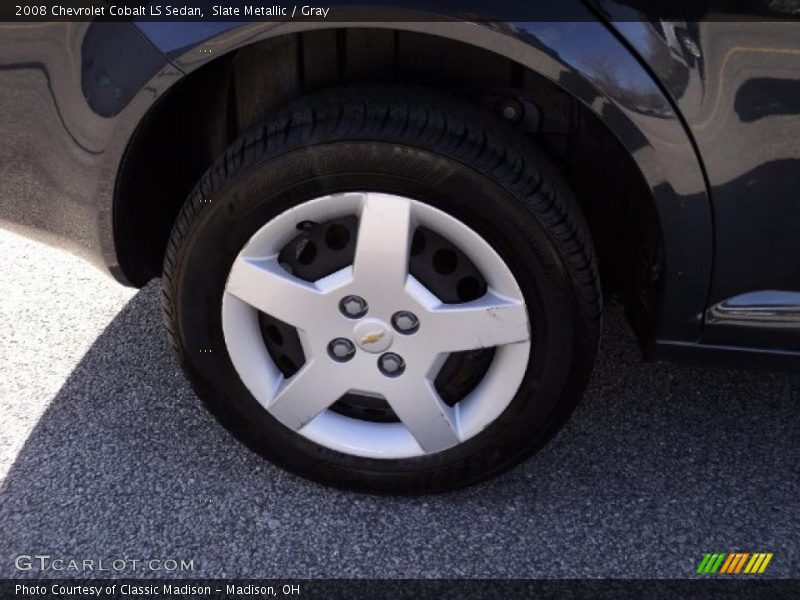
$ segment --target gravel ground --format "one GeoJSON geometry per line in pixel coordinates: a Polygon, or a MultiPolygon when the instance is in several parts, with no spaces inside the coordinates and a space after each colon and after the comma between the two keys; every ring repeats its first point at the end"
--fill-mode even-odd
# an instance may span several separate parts
{"type": "MultiPolygon", "coordinates": [[[[0,230],[0,458],[0,577],[16,576],[14,556],[43,553],[69,559],[194,559],[194,577],[688,577],[706,551],[764,551],[776,553],[766,575],[799,578],[800,500],[800,376],[643,363],[618,306],[609,306],[601,355],[586,397],[565,429],[538,455],[502,478],[462,492],[415,498],[373,497],[328,489],[284,473],[244,449],[207,415],[185,381],[165,341],[159,305],[159,281],[140,291],[125,289],[74,257],[0,230]]],[[[164,572],[131,573],[125,575],[158,576],[164,572]]]]}

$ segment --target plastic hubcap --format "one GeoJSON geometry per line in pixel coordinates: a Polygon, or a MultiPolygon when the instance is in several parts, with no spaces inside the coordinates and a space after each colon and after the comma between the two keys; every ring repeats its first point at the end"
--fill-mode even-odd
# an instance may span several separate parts
{"type": "Polygon", "coordinates": [[[480,433],[504,411],[514,397],[524,377],[530,352],[530,328],[524,297],[507,264],[485,240],[461,221],[423,202],[396,195],[368,192],[351,192],[313,199],[276,216],[252,236],[233,263],[223,299],[223,329],[228,352],[240,378],[263,408],[290,429],[320,445],[349,454],[374,458],[405,458],[447,450],[480,433]],[[483,352],[493,348],[492,360],[479,384],[453,406],[446,403],[434,382],[451,356],[483,352]],[[271,329],[278,322],[292,327],[305,359],[295,371],[286,376],[271,358],[258,325],[260,313],[269,316],[272,344],[287,344],[287,337],[271,329]],[[343,397],[353,396],[376,400],[387,403],[396,419],[391,422],[370,421],[343,415],[333,409],[343,397]],[[304,279],[286,265],[293,253],[301,267],[315,268],[315,258],[325,246],[333,256],[349,247],[353,261],[332,271],[323,269],[304,279]],[[287,246],[287,241],[297,237],[298,223],[333,223],[300,244],[287,246]],[[429,255],[431,276],[424,284],[411,271],[411,263],[429,255]],[[427,244],[413,243],[417,232],[424,231],[427,244]],[[456,298],[444,299],[443,290],[457,289],[456,298]]]}

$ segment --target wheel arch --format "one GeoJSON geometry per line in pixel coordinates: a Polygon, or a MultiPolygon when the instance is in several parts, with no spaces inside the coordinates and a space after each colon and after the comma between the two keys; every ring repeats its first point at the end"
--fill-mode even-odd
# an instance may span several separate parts
{"type": "MultiPolygon", "coordinates": [[[[500,67],[512,82],[524,81],[529,75],[559,90],[596,117],[595,134],[613,136],[641,178],[645,189],[632,191],[635,201],[652,207],[657,220],[640,224],[661,246],[636,269],[643,272],[629,274],[637,288],[629,305],[645,339],[664,338],[691,341],[699,335],[711,266],[712,234],[709,203],[701,168],[688,136],[668,99],[643,67],[601,22],[522,24],[518,27],[451,22],[250,24],[232,29],[230,24],[215,24],[217,31],[196,23],[172,24],[172,40],[180,40],[180,49],[158,41],[166,38],[146,23],[137,25],[185,75],[150,104],[132,136],[117,176],[113,203],[114,241],[117,259],[125,278],[139,286],[158,273],[157,266],[171,223],[185,196],[187,180],[192,184],[247,124],[259,116],[247,112],[262,100],[281,103],[283,93],[303,77],[303,86],[309,86],[308,73],[297,73],[298,60],[309,62],[297,40],[313,35],[338,49],[335,59],[318,67],[319,87],[339,83],[352,67],[342,63],[339,53],[351,43],[342,32],[353,31],[360,42],[377,44],[376,56],[383,46],[369,32],[390,31],[436,44],[438,39],[472,49],[484,63],[454,65],[453,71],[480,70],[490,86],[500,67]],[[142,189],[132,183],[159,169],[158,150],[166,146],[191,148],[179,165],[170,166],[161,195],[170,195],[171,201],[150,203],[153,212],[141,210],[142,189]],[[218,84],[267,67],[270,85],[249,108],[236,98],[236,86],[218,84]],[[237,69],[236,60],[249,55],[245,68],[237,69]],[[176,109],[184,117],[180,123],[173,120],[176,109]]],[[[571,138],[571,144],[591,142],[591,138],[571,138]]],[[[369,58],[356,67],[369,70],[369,58]]],[[[437,85],[424,79],[410,84],[437,85]]],[[[577,160],[594,161],[588,153],[577,160]]],[[[493,83],[501,92],[510,86],[493,83]]],[[[599,206],[597,212],[602,216],[607,207],[599,206]]],[[[573,173],[573,181],[584,179],[573,173]]]]}

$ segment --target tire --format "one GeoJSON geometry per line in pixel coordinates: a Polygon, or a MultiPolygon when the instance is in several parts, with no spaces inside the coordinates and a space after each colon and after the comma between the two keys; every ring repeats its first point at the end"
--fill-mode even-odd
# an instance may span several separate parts
{"type": "MultiPolygon", "coordinates": [[[[454,96],[416,88],[393,86],[353,86],[306,97],[237,140],[207,171],[188,198],[173,227],[164,262],[163,305],[169,338],[194,389],[218,420],[248,447],[289,471],[329,485],[372,492],[413,493],[450,490],[479,482],[509,469],[539,449],[567,419],[581,395],[590,374],[598,344],[602,306],[599,279],[589,233],[570,191],[546,156],[507,123],[454,96]],[[261,360],[265,371],[281,370],[276,399],[293,375],[306,367],[333,369],[334,357],[316,352],[300,366],[275,354],[270,324],[284,328],[279,341],[293,335],[295,350],[312,346],[291,332],[312,332],[272,318],[242,304],[238,296],[257,292],[238,287],[242,265],[264,264],[246,254],[259,244],[285,244],[275,263],[288,270],[290,258],[299,270],[278,273],[282,281],[300,277],[302,254],[333,220],[297,222],[296,239],[275,229],[290,216],[343,207],[355,193],[364,207],[408,206],[426,219],[440,219],[446,232],[466,231],[468,251],[453,242],[459,268],[489,271],[475,276],[477,295],[493,290],[498,277],[509,274],[521,299],[507,301],[524,309],[528,338],[494,349],[478,348],[458,354],[454,364],[467,391],[448,409],[437,376],[420,385],[435,387],[443,414],[460,416],[450,422],[458,442],[448,446],[445,438],[418,432],[419,427],[446,427],[437,421],[405,426],[406,406],[352,390],[324,412],[326,443],[306,421],[302,435],[287,425],[293,417],[275,416],[258,400],[260,372],[243,363],[261,360]],[[500,415],[463,433],[474,398],[500,415]],[[352,437],[337,438],[336,423],[371,432],[364,442],[372,450],[350,450],[352,437]],[[486,400],[481,391],[517,380],[507,397],[486,400]],[[397,445],[384,452],[382,431],[397,433],[397,445]],[[232,329],[234,321],[260,327],[260,338],[245,329],[232,329]],[[492,370],[502,359],[507,372],[492,370]],[[411,452],[410,438],[423,450],[411,452]],[[273,364],[263,363],[265,347],[273,364]],[[523,363],[520,343],[528,345],[523,363]]],[[[372,337],[391,336],[396,349],[423,334],[444,347],[456,347],[466,335],[460,326],[424,334],[426,323],[450,323],[425,316],[415,335],[401,335],[383,320],[372,337]]],[[[412,262],[410,273],[451,294],[436,262],[412,262]]],[[[328,346],[329,353],[354,351],[360,361],[377,360],[379,369],[400,364],[368,352],[357,332],[354,345],[328,346]]],[[[265,293],[254,300],[301,313],[287,295],[265,293]]],[[[347,318],[308,309],[302,314],[324,328],[347,318]]],[[[421,227],[413,232],[449,250],[451,240],[421,227]]],[[[362,266],[376,260],[364,233],[362,266]]],[[[416,350],[404,358],[411,373],[418,354],[416,350]]],[[[372,271],[353,262],[352,276],[372,271]]],[[[363,211],[356,226],[378,218],[363,211]]],[[[512,336],[511,325],[504,323],[497,336],[512,336]]],[[[304,279],[310,283],[328,272],[323,268],[304,279]]],[[[332,388],[349,385],[327,375],[332,388]]],[[[324,264],[336,253],[326,246],[324,264]]],[[[437,306],[436,319],[450,306],[437,306]]],[[[409,376],[407,389],[418,389],[409,376]]]]}

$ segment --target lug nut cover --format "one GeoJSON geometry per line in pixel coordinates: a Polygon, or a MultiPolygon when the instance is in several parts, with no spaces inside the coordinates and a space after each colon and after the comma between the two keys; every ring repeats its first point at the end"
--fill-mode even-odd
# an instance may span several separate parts
{"type": "Polygon", "coordinates": [[[402,374],[405,369],[405,363],[402,357],[394,353],[385,353],[378,358],[378,367],[383,374],[390,377],[396,377],[402,374]]]}
{"type": "Polygon", "coordinates": [[[392,317],[392,325],[400,333],[408,335],[417,331],[419,327],[419,320],[414,313],[407,311],[397,311],[392,317]]]}
{"type": "Polygon", "coordinates": [[[345,296],[340,302],[339,307],[342,313],[347,317],[356,319],[364,316],[368,311],[368,304],[363,298],[353,295],[345,296]]]}
{"type": "Polygon", "coordinates": [[[336,338],[329,343],[328,348],[329,355],[335,360],[339,362],[345,362],[351,359],[355,354],[356,349],[354,344],[349,340],[345,338],[336,338]]]}

